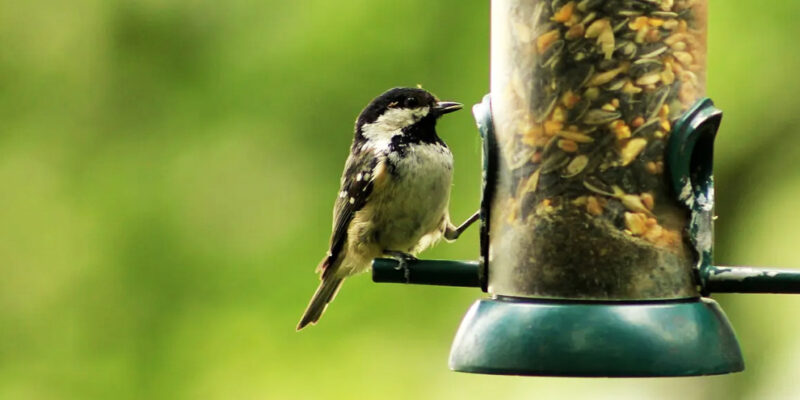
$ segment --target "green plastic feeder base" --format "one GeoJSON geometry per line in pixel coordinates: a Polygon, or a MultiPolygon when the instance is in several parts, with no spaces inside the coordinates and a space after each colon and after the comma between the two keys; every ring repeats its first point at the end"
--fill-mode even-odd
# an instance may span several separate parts
{"type": "Polygon", "coordinates": [[[743,371],[744,364],[739,346],[728,320],[716,302],[708,298],[666,301],[616,303],[553,301],[501,297],[496,299],[483,299],[474,303],[461,323],[451,350],[449,365],[453,371],[490,374],[593,377],[653,377],[710,375],[743,371]]]}

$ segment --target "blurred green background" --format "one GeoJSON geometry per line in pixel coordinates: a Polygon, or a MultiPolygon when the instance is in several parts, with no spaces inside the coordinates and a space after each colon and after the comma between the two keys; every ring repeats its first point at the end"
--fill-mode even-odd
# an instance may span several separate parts
{"type": "MultiPolygon", "coordinates": [[[[367,274],[349,280],[320,325],[296,334],[294,327],[318,281],[312,270],[324,254],[330,228],[330,214],[356,114],[374,96],[391,86],[421,84],[444,99],[476,103],[488,89],[488,1],[334,1],[76,0],[69,2],[0,0],[0,355],[0,399],[479,399],[546,398],[797,399],[796,377],[800,375],[800,344],[798,340],[800,297],[769,295],[717,296],[739,333],[748,368],[746,373],[706,378],[597,380],[499,377],[453,373],[447,370],[448,349],[460,319],[479,290],[372,284],[367,274]]],[[[798,1],[710,1],[709,94],[727,115],[717,142],[718,213],[716,258],[719,263],[800,267],[797,252],[800,188],[800,83],[798,1]]],[[[479,139],[467,110],[440,123],[440,133],[456,154],[453,219],[466,218],[478,204],[480,169],[479,139]]],[[[456,243],[440,245],[424,257],[469,259],[477,257],[477,236],[474,229],[456,243]]]]}

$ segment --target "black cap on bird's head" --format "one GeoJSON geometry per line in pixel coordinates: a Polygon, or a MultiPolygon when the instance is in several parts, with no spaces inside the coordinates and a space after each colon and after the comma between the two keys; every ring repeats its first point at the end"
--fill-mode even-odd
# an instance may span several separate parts
{"type": "Polygon", "coordinates": [[[356,122],[356,134],[368,138],[364,131],[371,129],[375,131],[387,132],[395,130],[407,130],[412,126],[421,124],[433,128],[437,119],[442,115],[462,109],[461,103],[439,101],[434,95],[424,89],[416,88],[394,88],[385,92],[374,99],[366,106],[359,116],[356,122]]]}

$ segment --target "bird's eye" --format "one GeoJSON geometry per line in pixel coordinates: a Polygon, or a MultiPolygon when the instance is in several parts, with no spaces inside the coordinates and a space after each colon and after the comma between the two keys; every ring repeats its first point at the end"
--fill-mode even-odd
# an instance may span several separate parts
{"type": "Polygon", "coordinates": [[[417,106],[419,104],[418,103],[417,99],[413,97],[406,98],[404,105],[407,108],[413,108],[417,106]]]}

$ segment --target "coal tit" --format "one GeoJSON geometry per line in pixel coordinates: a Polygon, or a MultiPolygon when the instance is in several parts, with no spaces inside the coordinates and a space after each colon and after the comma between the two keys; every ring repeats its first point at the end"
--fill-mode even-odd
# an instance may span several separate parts
{"type": "Polygon", "coordinates": [[[463,108],[459,103],[438,101],[436,97],[421,88],[392,88],[371,101],[356,119],[354,138],[341,180],[341,187],[336,200],[333,215],[333,229],[328,253],[317,268],[321,281],[296,329],[316,323],[347,277],[368,270],[374,258],[384,256],[396,257],[403,266],[417,254],[441,238],[453,240],[468,226],[477,219],[477,213],[458,228],[450,223],[448,208],[453,166],[453,155],[434,129],[440,116],[463,108]]]}

